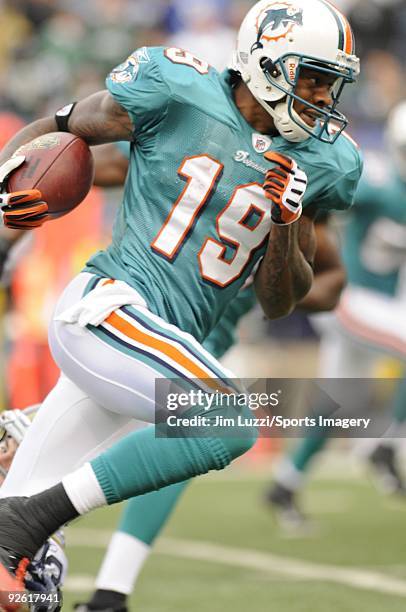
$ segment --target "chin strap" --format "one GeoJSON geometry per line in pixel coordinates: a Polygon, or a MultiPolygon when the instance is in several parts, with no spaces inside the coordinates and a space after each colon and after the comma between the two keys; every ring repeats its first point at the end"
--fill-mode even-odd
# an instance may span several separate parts
{"type": "MultiPolygon", "coordinates": [[[[310,138],[311,136],[308,132],[293,121],[288,110],[288,103],[287,99],[276,104],[275,107],[271,107],[269,102],[267,102],[258,97],[255,98],[272,117],[274,119],[275,127],[281,136],[290,142],[297,143],[303,142],[310,138]]],[[[299,123],[302,121],[297,113],[292,108],[292,114],[299,123]]]]}
{"type": "Polygon", "coordinates": [[[275,126],[279,133],[287,140],[291,142],[298,143],[303,142],[310,138],[310,134],[305,129],[300,126],[302,120],[293,108],[292,108],[291,112],[293,116],[298,123],[292,120],[292,118],[289,113],[287,100],[286,100],[277,104],[274,109],[270,109],[270,112],[274,119],[275,126]]]}

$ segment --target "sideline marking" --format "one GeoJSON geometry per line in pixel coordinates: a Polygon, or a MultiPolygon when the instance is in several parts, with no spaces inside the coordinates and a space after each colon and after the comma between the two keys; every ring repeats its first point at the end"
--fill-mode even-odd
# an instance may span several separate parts
{"type": "MultiPolygon", "coordinates": [[[[203,541],[187,540],[171,538],[161,538],[153,552],[157,554],[202,561],[254,570],[263,573],[275,574],[300,580],[318,581],[322,580],[359,589],[406,597],[406,581],[392,577],[380,572],[370,571],[354,567],[346,567],[331,565],[323,565],[251,549],[230,547],[203,541]]],[[[106,546],[112,534],[106,530],[73,528],[67,532],[68,546],[95,548],[102,548],[106,546]]],[[[66,590],[78,592],[92,590],[94,586],[94,577],[82,575],[72,575],[66,582],[66,590]]]]}

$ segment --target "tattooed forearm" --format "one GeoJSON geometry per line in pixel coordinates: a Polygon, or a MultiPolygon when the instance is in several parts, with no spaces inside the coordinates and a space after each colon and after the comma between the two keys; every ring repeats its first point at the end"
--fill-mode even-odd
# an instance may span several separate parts
{"type": "Polygon", "coordinates": [[[298,241],[299,247],[306,261],[310,264],[312,268],[314,267],[315,257],[317,246],[317,242],[315,229],[315,225],[313,220],[303,215],[298,223],[298,241]]]}
{"type": "Polygon", "coordinates": [[[311,232],[306,223],[297,222],[287,227],[272,225],[267,252],[255,278],[255,287],[258,298],[266,315],[273,319],[282,317],[290,314],[300,300],[304,297],[311,287],[313,276],[312,267],[308,261],[312,261],[311,232]],[[306,246],[308,251],[305,256],[300,247],[301,224],[303,227],[303,246],[306,246]]]}
{"type": "Polygon", "coordinates": [[[119,140],[131,140],[133,131],[133,126],[127,112],[119,105],[115,101],[107,91],[102,91],[90,96],[77,104],[71,116],[69,123],[69,130],[73,133],[83,138],[90,145],[102,144],[112,142],[119,140]]]}

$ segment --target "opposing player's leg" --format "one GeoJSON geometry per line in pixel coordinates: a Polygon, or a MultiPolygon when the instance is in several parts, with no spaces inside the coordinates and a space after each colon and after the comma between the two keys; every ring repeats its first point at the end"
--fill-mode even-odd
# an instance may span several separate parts
{"type": "Polygon", "coordinates": [[[384,494],[399,494],[404,495],[406,492],[406,486],[404,481],[404,477],[401,471],[398,459],[398,453],[400,444],[403,438],[399,435],[404,433],[404,426],[406,419],[406,378],[402,378],[397,384],[392,401],[393,422],[383,438],[374,440],[370,446],[372,448],[367,455],[367,459],[372,471],[378,487],[384,494]]]}
{"type": "MultiPolygon", "coordinates": [[[[221,381],[223,388],[230,390],[229,373],[191,337],[148,311],[143,300],[138,305],[133,289],[124,298],[132,307],[116,308],[117,293],[102,289],[77,301],[77,294],[89,287],[89,275],[84,274],[75,280],[61,301],[51,333],[51,347],[60,368],[95,405],[122,417],[133,417],[152,421],[154,417],[155,383],[157,378],[181,378],[189,384],[191,378],[208,379],[215,389],[221,381]],[[106,313],[106,299],[114,296],[113,307],[106,313]],[[91,323],[102,314],[100,323],[91,323]],[[68,316],[74,318],[66,322],[68,316]]],[[[213,469],[221,469],[252,446],[258,433],[250,426],[234,429],[232,437],[227,427],[217,427],[214,435],[208,436],[206,428],[200,437],[185,437],[173,439],[156,439],[153,427],[129,434],[91,461],[63,478],[63,483],[29,498],[12,498],[1,501],[0,554],[4,568],[12,555],[19,561],[25,557],[30,558],[49,535],[62,524],[101,505],[114,503],[185,480],[213,469]]],[[[11,470],[6,482],[9,491],[40,490],[46,482],[58,482],[58,475],[75,467],[76,462],[85,460],[82,451],[69,453],[69,459],[64,458],[62,468],[46,467],[43,451],[31,440],[29,432],[17,455],[17,459],[25,454],[24,463],[32,465],[30,472],[31,484],[16,482],[17,469],[11,470]]],[[[58,397],[59,402],[66,402],[61,419],[54,419],[47,449],[48,458],[52,440],[60,440],[67,435],[65,418],[73,401],[58,397]]],[[[209,428],[226,412],[221,405],[207,411],[207,406],[200,406],[190,411],[189,416],[205,416],[209,428]]],[[[80,431],[83,417],[75,418],[79,402],[69,421],[69,444],[80,431]]],[[[87,435],[88,459],[103,445],[100,439],[91,441],[87,435]]],[[[252,415],[244,405],[239,409],[242,417],[252,415]]],[[[3,580],[9,582],[9,571],[3,568],[3,580]]],[[[110,426],[109,435],[117,435],[117,429],[110,426]]],[[[100,279],[94,279],[100,287],[100,279]]]]}
{"type": "Polygon", "coordinates": [[[266,493],[266,500],[272,507],[281,523],[288,528],[300,526],[305,522],[306,518],[300,506],[298,497],[305,483],[306,475],[310,468],[312,460],[319,454],[328,442],[328,434],[325,428],[319,427],[316,431],[312,433],[295,445],[291,453],[283,457],[275,473],[274,481],[269,489],[266,493]]]}
{"type": "MultiPolygon", "coordinates": [[[[352,336],[354,340],[382,354],[388,354],[406,362],[406,323],[404,313],[405,305],[403,300],[367,288],[349,286],[345,291],[337,312],[337,319],[343,332],[352,336]]],[[[393,422],[390,429],[383,440],[371,440],[368,447],[367,459],[374,473],[376,482],[381,490],[387,493],[404,493],[405,487],[396,457],[398,448],[399,432],[406,418],[406,403],[404,399],[404,393],[406,389],[406,383],[403,379],[395,391],[392,405],[393,415],[393,422]]]]}
{"type": "Polygon", "coordinates": [[[129,500],[124,511],[119,525],[110,542],[96,580],[96,590],[88,603],[78,604],[75,609],[79,612],[110,610],[125,612],[127,596],[131,594],[134,589],[139,574],[150,553],[155,540],[168,520],[189,481],[169,486],[157,491],[129,500]]]}

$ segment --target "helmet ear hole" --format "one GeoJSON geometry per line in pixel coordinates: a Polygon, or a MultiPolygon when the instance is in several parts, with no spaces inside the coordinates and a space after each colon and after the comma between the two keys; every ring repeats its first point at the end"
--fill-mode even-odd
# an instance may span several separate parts
{"type": "Polygon", "coordinates": [[[271,58],[265,56],[260,59],[259,63],[261,68],[264,72],[268,72],[273,78],[278,78],[281,74],[281,72],[274,62],[273,62],[271,58]]]}

